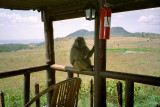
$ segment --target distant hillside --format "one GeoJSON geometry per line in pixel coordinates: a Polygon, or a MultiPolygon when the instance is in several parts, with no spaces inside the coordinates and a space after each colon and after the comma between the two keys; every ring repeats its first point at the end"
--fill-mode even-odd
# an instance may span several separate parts
{"type": "Polygon", "coordinates": [[[0,44],[28,44],[35,43],[39,43],[45,41],[42,39],[31,39],[27,40],[0,40],[0,44]]]}
{"type": "Polygon", "coordinates": [[[7,52],[16,51],[24,49],[31,49],[33,48],[28,45],[24,44],[2,44],[4,45],[0,45],[0,52],[7,52]]]}
{"type": "Polygon", "coordinates": [[[144,32],[140,33],[132,33],[132,36],[135,37],[140,37],[145,38],[156,39],[154,38],[160,39],[160,34],[151,33],[147,33],[144,32]]]}
{"type": "Polygon", "coordinates": [[[124,29],[125,28],[119,27],[112,27],[110,31],[110,33],[111,37],[115,37],[124,36],[131,36],[132,34],[124,29]]]}
{"type": "MultiPolygon", "coordinates": [[[[160,38],[160,34],[150,33],[143,33],[145,32],[139,33],[131,33],[125,30],[124,28],[120,27],[112,27],[110,32],[110,36],[113,37],[138,37],[149,38],[153,39],[156,38],[160,38]]],[[[67,38],[76,37],[80,37],[78,36],[85,37],[94,37],[94,31],[90,31],[83,29],[76,31],[66,36],[67,38]]]]}
{"type": "Polygon", "coordinates": [[[94,33],[94,31],[89,31],[84,29],[80,29],[82,30],[79,30],[70,34],[66,36],[67,38],[74,37],[80,37],[78,36],[85,37],[93,37],[94,33]]]}

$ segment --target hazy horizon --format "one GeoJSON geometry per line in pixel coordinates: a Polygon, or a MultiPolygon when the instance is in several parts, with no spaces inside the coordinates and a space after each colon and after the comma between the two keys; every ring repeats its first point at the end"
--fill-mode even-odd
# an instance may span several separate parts
{"type": "MultiPolygon", "coordinates": [[[[16,10],[0,9],[0,39],[2,40],[15,39],[44,39],[44,25],[42,21],[41,20],[41,16],[40,12],[34,11],[20,11],[16,10]]],[[[132,11],[125,12],[115,13],[112,14],[111,24],[111,27],[122,27],[129,32],[133,33],[138,32],[145,32],[156,33],[160,34],[160,8],[153,8],[149,9],[145,9],[132,11]]],[[[86,29],[90,31],[94,31],[94,20],[90,21],[86,20],[85,17],[81,17],[83,18],[78,18],[65,20],[57,21],[53,21],[54,35],[55,38],[59,38],[67,36],[67,35],[80,29],[86,29]]]]}

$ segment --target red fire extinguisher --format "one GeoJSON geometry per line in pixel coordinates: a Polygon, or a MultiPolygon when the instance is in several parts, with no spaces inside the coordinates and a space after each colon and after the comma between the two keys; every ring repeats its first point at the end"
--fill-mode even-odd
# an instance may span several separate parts
{"type": "Polygon", "coordinates": [[[107,3],[103,6],[105,7],[101,10],[100,25],[100,30],[99,35],[99,39],[109,39],[110,33],[111,19],[111,11],[112,13],[110,6],[109,8],[109,4],[107,3]]]}

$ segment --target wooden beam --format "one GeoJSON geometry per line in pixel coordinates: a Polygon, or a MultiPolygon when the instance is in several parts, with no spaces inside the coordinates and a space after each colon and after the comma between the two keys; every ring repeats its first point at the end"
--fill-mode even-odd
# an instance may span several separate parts
{"type": "Polygon", "coordinates": [[[67,71],[67,79],[72,78],[73,78],[73,73],[69,71],[67,71]]]}
{"type": "Polygon", "coordinates": [[[103,2],[104,2],[103,0],[99,0],[99,4],[95,20],[95,44],[94,42],[95,46],[94,63],[95,70],[94,68],[95,72],[94,81],[94,107],[106,107],[106,78],[104,78],[100,76],[100,72],[106,70],[106,40],[100,40],[99,38],[99,34],[100,18],[100,11],[102,7],[103,2]]]}
{"type": "Polygon", "coordinates": [[[93,107],[93,79],[91,79],[90,82],[90,103],[89,107],[93,107]]]}
{"type": "Polygon", "coordinates": [[[30,96],[30,73],[25,73],[24,76],[24,85],[23,98],[23,102],[24,106],[29,102],[30,96]]]}
{"type": "MultiPolygon", "coordinates": [[[[38,93],[39,95],[39,84],[37,83],[35,83],[35,97],[38,93]]],[[[36,102],[36,107],[40,107],[40,100],[39,98],[36,102]]]]}
{"type": "MultiPolygon", "coordinates": [[[[120,12],[131,11],[142,9],[152,8],[159,7],[160,7],[160,1],[158,0],[131,0],[126,1],[122,0],[108,0],[107,3],[108,1],[111,5],[112,13],[116,13],[120,12]]],[[[53,18],[54,21],[69,19],[83,17],[85,17],[84,10],[84,6],[85,8],[86,3],[80,3],[82,4],[75,8],[75,6],[72,7],[74,8],[69,8],[71,7],[64,6],[65,10],[62,8],[56,7],[52,10],[54,10],[52,14],[54,15],[53,18]]]]}
{"type": "Polygon", "coordinates": [[[122,82],[119,81],[117,84],[117,88],[118,100],[118,107],[122,107],[123,105],[123,100],[122,98],[123,94],[122,96],[123,92],[122,87],[122,82]]]}
{"type": "MultiPolygon", "coordinates": [[[[76,18],[80,17],[84,17],[84,14],[75,15],[75,13],[79,11],[84,10],[84,9],[86,5],[90,0],[67,0],[63,1],[51,0],[43,1],[45,0],[39,1],[41,0],[14,0],[1,0],[0,3],[0,8],[4,8],[14,10],[12,9],[19,10],[38,10],[38,11],[42,10],[42,7],[48,7],[50,11],[50,15],[51,13],[53,17],[54,15],[54,20],[62,20],[76,18]]],[[[112,12],[115,13],[120,12],[131,11],[135,10],[151,8],[160,7],[160,0],[107,0],[107,2],[111,4],[112,12]]],[[[93,0],[93,2],[96,1],[98,0],[93,0]]]]}
{"type": "Polygon", "coordinates": [[[146,75],[134,74],[122,72],[114,71],[104,71],[100,73],[101,76],[107,78],[117,79],[122,80],[128,80],[139,83],[147,84],[151,85],[160,86],[160,77],[150,76],[146,75]]]}
{"type": "Polygon", "coordinates": [[[1,90],[0,92],[0,97],[1,103],[1,107],[5,107],[5,105],[4,94],[1,90]]]}
{"type": "Polygon", "coordinates": [[[53,21],[57,21],[62,20],[75,18],[84,17],[84,11],[82,10],[76,10],[78,11],[73,11],[71,12],[58,14],[53,16],[52,19],[53,21]]]}
{"type": "Polygon", "coordinates": [[[57,6],[52,7],[54,6],[50,6],[50,13],[54,14],[52,15],[57,15],[63,13],[61,14],[65,13],[69,13],[73,11],[75,11],[84,10],[86,5],[90,0],[80,0],[74,1],[76,0],[72,1],[71,0],[69,1],[64,4],[57,6]]]}
{"type": "Polygon", "coordinates": [[[134,82],[127,80],[126,79],[125,90],[125,107],[134,107],[134,82]]]}
{"type": "Polygon", "coordinates": [[[24,74],[26,73],[30,73],[37,72],[48,69],[50,67],[47,65],[41,65],[43,66],[39,66],[27,68],[15,70],[9,71],[0,72],[0,79],[5,78],[11,77],[24,74]]]}
{"type": "MultiPolygon", "coordinates": [[[[44,29],[45,37],[45,41],[46,57],[46,62],[49,66],[55,63],[54,47],[54,42],[53,31],[53,27],[51,18],[52,18],[47,9],[44,9],[42,12],[42,18],[44,19],[42,19],[44,23],[44,29]]],[[[52,85],[55,84],[55,70],[54,70],[50,68],[49,68],[46,73],[46,82],[47,88],[52,85]]],[[[47,95],[47,106],[50,107],[50,104],[53,92],[49,92],[47,95]]]]}
{"type": "Polygon", "coordinates": [[[123,0],[108,0],[107,3],[108,1],[111,5],[112,12],[115,13],[120,12],[131,11],[150,8],[160,7],[160,0],[127,0],[129,1],[123,0]]]}
{"type": "MultiPolygon", "coordinates": [[[[100,71],[100,76],[102,76],[104,78],[118,79],[121,80],[128,80],[133,81],[139,83],[147,84],[151,85],[160,86],[160,77],[150,76],[146,75],[134,74],[122,72],[114,71],[102,71],[101,73],[100,71]]],[[[95,74],[95,72],[91,71],[79,71],[73,68],[73,67],[66,66],[54,64],[49,67],[51,68],[59,71],[63,71],[65,72],[69,71],[73,73],[75,73],[87,75],[94,76],[95,74]]]]}
{"type": "Polygon", "coordinates": [[[69,71],[72,73],[82,74],[87,75],[94,76],[95,75],[94,71],[79,71],[72,67],[60,65],[54,64],[49,67],[55,70],[62,71],[66,72],[69,71]]]}

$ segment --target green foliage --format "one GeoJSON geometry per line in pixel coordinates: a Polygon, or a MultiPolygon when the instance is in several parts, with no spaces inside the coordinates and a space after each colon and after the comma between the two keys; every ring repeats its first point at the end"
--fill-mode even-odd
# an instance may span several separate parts
{"type": "Polygon", "coordinates": [[[4,91],[5,105],[7,107],[19,107],[23,105],[23,93],[21,89],[7,89],[4,91]]]}
{"type": "Polygon", "coordinates": [[[88,84],[83,84],[82,82],[81,87],[79,94],[79,107],[89,107],[89,84],[87,85],[88,84]]]}
{"type": "Polygon", "coordinates": [[[4,45],[0,45],[0,52],[7,52],[16,51],[24,49],[30,49],[32,48],[28,45],[24,44],[2,44],[4,45]]]}
{"type": "MultiPolygon", "coordinates": [[[[21,89],[8,89],[4,90],[5,105],[5,107],[22,107],[23,103],[23,90],[21,89]]],[[[40,99],[40,104],[41,106],[45,106],[46,104],[46,95],[43,95],[40,99]]],[[[34,90],[31,90],[30,93],[30,99],[32,99],[35,95],[34,94],[34,90]]],[[[42,89],[41,88],[44,88],[44,86],[40,86],[40,89],[40,90],[44,90],[42,89]]],[[[31,105],[32,106],[30,107],[35,107],[33,103],[33,106],[31,105]]]]}
{"type": "Polygon", "coordinates": [[[158,104],[159,104],[160,98],[160,90],[159,88],[154,86],[150,86],[138,84],[136,84],[134,89],[135,95],[134,93],[135,97],[134,95],[135,98],[134,99],[135,103],[135,107],[152,107],[158,104]]]}
{"type": "Polygon", "coordinates": [[[45,42],[42,42],[35,44],[35,48],[44,48],[45,46],[45,42]]]}
{"type": "MultiPolygon", "coordinates": [[[[159,87],[150,86],[146,85],[139,84],[135,84],[134,91],[134,106],[137,107],[152,107],[158,104],[160,99],[160,91],[159,87]]],[[[22,89],[7,89],[4,91],[5,97],[5,103],[6,107],[21,107],[23,104],[23,93],[22,89]]],[[[117,93],[117,86],[118,80],[107,80],[106,83],[107,99],[107,103],[108,107],[116,107],[118,104],[117,98],[118,100],[117,93]]],[[[82,82],[81,87],[79,94],[79,107],[89,107],[89,84],[83,84],[82,82]]],[[[123,93],[122,91],[123,97],[123,105],[126,105],[124,104],[125,96],[125,83],[124,81],[120,81],[122,82],[122,87],[123,93]]],[[[42,96],[40,100],[41,106],[45,106],[46,104],[46,95],[42,96]]],[[[30,93],[31,98],[35,97],[34,96],[34,90],[31,90],[30,93]]],[[[45,87],[45,85],[41,85],[43,86],[40,86],[40,90],[43,90],[45,87]]],[[[34,103],[33,106],[34,107],[34,103]]]]}
{"type": "Polygon", "coordinates": [[[144,52],[155,51],[153,49],[145,48],[119,48],[115,49],[107,49],[107,52],[120,52],[131,51],[135,51],[144,52]]]}
{"type": "MultiPolygon", "coordinates": [[[[134,106],[137,107],[153,107],[157,104],[159,103],[160,98],[159,94],[160,96],[160,89],[159,87],[151,86],[140,84],[135,84],[134,89],[134,106]]],[[[118,99],[116,83],[117,85],[118,81],[119,80],[110,80],[106,81],[107,97],[107,103],[114,105],[114,107],[118,105],[118,103],[117,99],[118,99]]],[[[122,91],[123,99],[123,105],[126,105],[124,104],[125,98],[125,83],[124,81],[120,81],[122,82],[122,89],[123,93],[122,91]]]]}
{"type": "MultiPolygon", "coordinates": [[[[118,105],[118,103],[117,98],[118,100],[117,93],[117,85],[118,81],[116,80],[107,80],[106,83],[107,97],[107,103],[112,104],[113,107],[115,106],[118,105]],[[114,106],[113,106],[113,105],[114,105],[114,106]]],[[[123,88],[123,90],[124,90],[124,89],[123,88]]],[[[123,93],[124,93],[124,92],[123,91],[123,93]]]]}
{"type": "MultiPolygon", "coordinates": [[[[41,107],[45,106],[46,105],[47,97],[46,99],[46,94],[44,94],[44,95],[40,97],[40,103],[41,107]]],[[[34,90],[31,90],[30,93],[30,99],[31,99],[35,96],[34,92],[35,94],[34,90]]],[[[45,89],[45,85],[40,85],[39,88],[40,91],[45,89]]],[[[31,107],[35,107],[34,102],[31,106],[31,107]]]]}
{"type": "MultiPolygon", "coordinates": [[[[159,94],[160,96],[160,89],[157,87],[151,86],[140,84],[135,84],[134,89],[134,106],[137,107],[153,107],[159,103],[160,98],[159,94]]],[[[117,87],[117,82],[118,84],[119,80],[107,80],[106,83],[107,99],[107,106],[110,107],[116,107],[118,106],[118,102],[117,87]]],[[[81,88],[79,95],[79,106],[82,107],[89,107],[89,83],[88,85],[84,84],[83,85],[82,83],[81,88]]],[[[125,81],[119,81],[122,82],[122,87],[123,103],[123,107],[125,104],[125,81]]]]}

